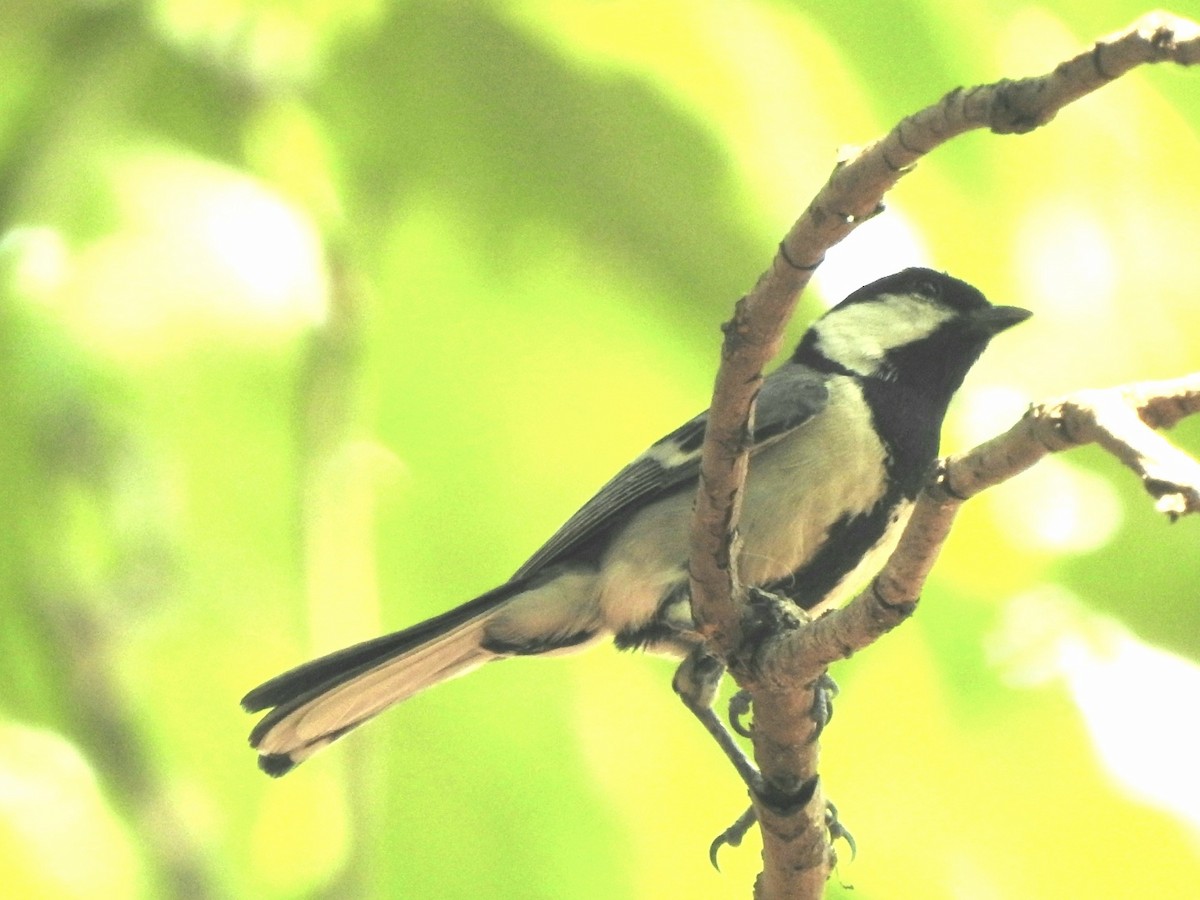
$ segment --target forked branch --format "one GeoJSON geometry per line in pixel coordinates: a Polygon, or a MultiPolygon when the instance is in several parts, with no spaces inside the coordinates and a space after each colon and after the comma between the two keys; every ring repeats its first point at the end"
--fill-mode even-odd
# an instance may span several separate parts
{"type": "MultiPolygon", "coordinates": [[[[926,154],[955,136],[982,127],[997,133],[1024,133],[1049,122],[1061,108],[1144,63],[1171,61],[1187,66],[1200,62],[1200,25],[1156,11],[1042,75],[953,90],[940,101],[904,119],[883,138],[839,161],[827,182],[781,242],[772,263],[749,294],[742,298],[728,324],[708,422],[691,541],[692,611],[714,654],[733,663],[731,673],[755,697],[755,754],[765,777],[796,785],[816,770],[816,742],[797,741],[795,717],[777,712],[807,708],[815,682],[795,674],[815,671],[861,646],[855,635],[865,634],[855,617],[865,617],[876,637],[908,616],[961,500],[1028,467],[1048,452],[1083,442],[1098,442],[1137,472],[1163,512],[1173,517],[1197,510],[1200,487],[1196,464],[1148,428],[1196,411],[1196,378],[1181,380],[1181,390],[1142,385],[1126,389],[1119,398],[1105,392],[1034,408],[1011,432],[947,463],[919,505],[899,548],[869,594],[757,655],[755,672],[730,659],[742,642],[743,592],[737,578],[735,537],[747,465],[746,438],[763,367],[778,349],[784,324],[825,253],[861,223],[882,211],[884,194],[926,154]],[[788,647],[792,641],[822,648],[815,650],[788,647]]],[[[764,870],[755,889],[759,899],[820,897],[833,860],[824,829],[823,800],[815,776],[809,776],[815,788],[803,810],[782,814],[756,805],[764,837],[764,870]]]]}

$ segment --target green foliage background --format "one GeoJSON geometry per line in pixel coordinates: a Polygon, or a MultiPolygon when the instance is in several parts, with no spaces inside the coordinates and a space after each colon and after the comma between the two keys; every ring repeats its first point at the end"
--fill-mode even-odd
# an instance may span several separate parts
{"type": "MultiPolygon", "coordinates": [[[[752,840],[709,870],[706,845],[746,804],[743,790],[670,693],[670,663],[601,649],[567,660],[506,662],[417,698],[275,783],[257,772],[237,699],[253,684],[314,654],[417,620],[493,587],[625,460],[708,402],[721,322],[768,261],[779,237],[826,177],[839,145],[866,141],[953,86],[1041,72],[1144,11],[1135,2],[820,2],[375,0],[7,0],[0,12],[0,881],[11,897],[746,897],[759,859],[752,840]]],[[[858,898],[1186,896],[1200,877],[1194,709],[1200,686],[1198,523],[1163,524],[1128,474],[1095,452],[1075,452],[969,505],[914,622],[834,673],[844,690],[824,745],[824,781],[860,846],[829,892],[858,898]]],[[[996,343],[962,395],[944,443],[953,450],[1008,426],[1032,397],[1200,369],[1200,74],[1166,69],[1138,73],[1066,110],[1049,129],[1018,139],[975,134],[937,152],[896,190],[888,210],[835,252],[793,330],[845,290],[900,265],[927,262],[975,281],[996,301],[1033,307],[1036,318],[996,343]]],[[[1200,452],[1200,427],[1190,423],[1175,438],[1200,452]]]]}

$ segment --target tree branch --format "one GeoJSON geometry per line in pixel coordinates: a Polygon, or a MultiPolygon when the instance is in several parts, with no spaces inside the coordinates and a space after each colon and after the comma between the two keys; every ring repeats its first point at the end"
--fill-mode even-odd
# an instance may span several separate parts
{"type": "Polygon", "coordinates": [[[839,160],[828,181],[785,236],[772,263],[728,321],[703,449],[700,482],[690,536],[692,612],[713,653],[727,662],[736,681],[751,692],[756,710],[754,737],[756,758],[768,783],[782,786],[811,785],[803,809],[779,811],[754,800],[764,837],[764,869],[755,891],[758,898],[818,897],[834,861],[824,831],[824,804],[816,774],[817,748],[811,710],[819,674],[828,662],[849,655],[912,614],[919,590],[951,526],[961,500],[1030,466],[1048,452],[1083,442],[1098,442],[1137,472],[1163,512],[1173,516],[1195,511],[1200,503],[1197,464],[1146,427],[1135,428],[1130,419],[1159,427],[1196,410],[1198,389],[1192,378],[1179,390],[1143,385],[1121,390],[1147,393],[1080,397],[1034,408],[1011,432],[940,468],[937,482],[921,499],[896,553],[869,590],[842,610],[788,635],[754,656],[755,666],[733,658],[742,642],[745,594],[738,581],[736,532],[748,459],[747,440],[763,368],[778,350],[784,326],[824,253],[864,221],[883,211],[882,197],[923,156],[958,134],[985,126],[995,133],[1024,133],[1049,122],[1060,109],[1143,63],[1171,61],[1187,66],[1200,62],[1200,25],[1157,11],[1040,76],[952,90],[936,103],[904,119],[882,139],[839,160]]]}
{"type": "Polygon", "coordinates": [[[961,505],[972,497],[1023,472],[1049,454],[1093,443],[1110,452],[1139,476],[1158,509],[1173,520],[1184,514],[1200,513],[1200,464],[1152,429],[1170,426],[1186,416],[1200,413],[1200,372],[1177,379],[1133,384],[1104,390],[1088,390],[1033,406],[1013,428],[967,452],[940,461],[920,498],[896,551],[872,584],[844,607],[779,638],[759,668],[762,679],[781,685],[791,683],[797,672],[818,674],[829,664],[867,646],[911,614],[961,505]]]}

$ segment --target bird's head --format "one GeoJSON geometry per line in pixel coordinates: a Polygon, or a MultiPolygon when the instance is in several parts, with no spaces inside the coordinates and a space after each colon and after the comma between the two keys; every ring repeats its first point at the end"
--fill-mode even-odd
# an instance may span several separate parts
{"type": "Polygon", "coordinates": [[[1030,317],[1028,309],[993,305],[976,288],[951,276],[925,268],[910,268],[857,289],[815,322],[806,333],[793,356],[793,361],[821,370],[891,381],[948,400],[994,335],[1030,317]]]}

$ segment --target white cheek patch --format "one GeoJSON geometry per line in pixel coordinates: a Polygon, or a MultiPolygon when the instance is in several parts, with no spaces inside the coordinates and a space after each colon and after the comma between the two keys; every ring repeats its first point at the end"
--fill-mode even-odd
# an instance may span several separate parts
{"type": "Polygon", "coordinates": [[[819,349],[829,359],[860,375],[870,375],[878,370],[889,350],[918,340],[931,334],[941,325],[956,315],[953,311],[923,298],[905,295],[883,295],[877,300],[858,303],[831,311],[812,326],[817,335],[819,349]]]}

